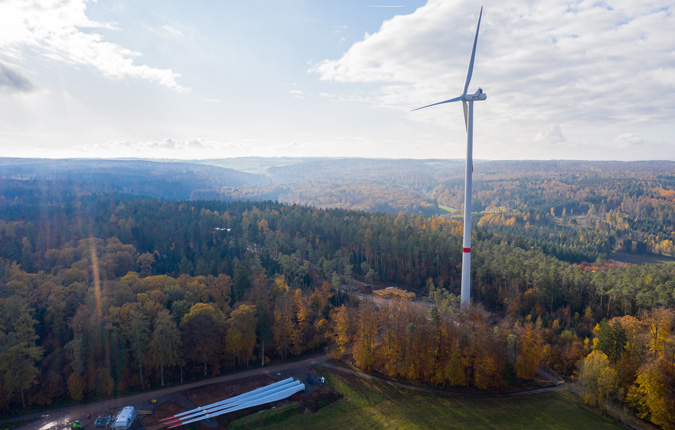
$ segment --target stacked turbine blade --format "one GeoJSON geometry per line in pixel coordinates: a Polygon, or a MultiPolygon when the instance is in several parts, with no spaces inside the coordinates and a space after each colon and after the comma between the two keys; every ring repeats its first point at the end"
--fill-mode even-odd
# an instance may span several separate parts
{"type": "Polygon", "coordinates": [[[237,396],[184,412],[160,420],[163,424],[169,428],[178,427],[187,424],[204,420],[228,413],[284,399],[296,393],[304,390],[305,386],[299,381],[294,381],[292,377],[237,396]]]}

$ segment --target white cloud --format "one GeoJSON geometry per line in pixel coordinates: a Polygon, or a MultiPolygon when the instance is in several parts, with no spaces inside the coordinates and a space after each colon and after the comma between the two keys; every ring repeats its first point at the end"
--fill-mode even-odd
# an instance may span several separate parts
{"type": "Polygon", "coordinates": [[[288,93],[294,97],[301,100],[304,99],[304,95],[303,91],[299,90],[289,90],[288,93]]]}
{"type": "Polygon", "coordinates": [[[362,95],[350,94],[346,93],[340,94],[324,92],[319,92],[319,97],[326,98],[330,100],[338,100],[342,102],[370,103],[374,103],[375,101],[374,99],[362,95]]]}
{"type": "MultiPolygon", "coordinates": [[[[343,156],[354,151],[363,150],[371,157],[381,157],[383,153],[394,155],[392,148],[394,141],[384,138],[374,140],[368,137],[350,136],[334,136],[321,140],[289,137],[275,140],[251,138],[233,135],[225,135],[211,138],[190,138],[182,139],[176,138],[154,139],[142,141],[130,139],[114,139],[94,144],[76,145],[68,151],[59,151],[57,157],[106,158],[142,158],[165,159],[200,159],[251,156],[274,157],[303,156],[327,156],[336,157],[343,156]]],[[[54,156],[54,152],[47,148],[43,148],[39,151],[23,152],[17,155],[16,151],[10,152],[15,156],[54,156]]],[[[3,155],[3,149],[0,144],[0,155],[3,155]]]]}
{"type": "Polygon", "coordinates": [[[160,27],[161,29],[164,33],[174,37],[183,37],[183,33],[179,30],[169,25],[165,24],[160,27]]]}
{"type": "MultiPolygon", "coordinates": [[[[485,8],[470,92],[481,86],[488,95],[487,101],[476,105],[477,120],[482,122],[482,132],[490,144],[519,144],[523,147],[534,139],[573,143],[586,131],[596,127],[639,126],[650,124],[670,124],[675,116],[675,48],[672,30],[675,26],[672,0],[649,0],[642,2],[620,0],[567,2],[562,0],[515,0],[508,2],[495,2],[485,8]],[[575,132],[567,140],[560,130],[560,126],[575,132]]],[[[384,22],[378,31],[353,44],[340,58],[321,61],[309,69],[323,80],[350,83],[372,83],[376,89],[363,99],[379,106],[403,111],[459,95],[463,84],[479,11],[476,3],[468,0],[451,1],[431,0],[410,15],[400,15],[384,22]]],[[[410,119],[432,123],[463,131],[461,108],[440,108],[407,115],[410,119]]]]}
{"type": "Polygon", "coordinates": [[[552,144],[559,143],[567,141],[567,140],[563,134],[560,125],[551,125],[540,129],[534,139],[534,141],[548,144],[552,144]]]}
{"type": "Polygon", "coordinates": [[[162,140],[150,140],[141,142],[135,141],[117,139],[99,143],[94,145],[80,145],[75,147],[76,150],[87,151],[109,151],[114,152],[121,151],[125,153],[129,151],[135,151],[141,153],[145,153],[149,151],[160,150],[180,151],[185,150],[200,150],[209,147],[214,148],[213,142],[207,142],[202,139],[194,138],[190,138],[183,140],[179,140],[171,138],[167,138],[162,140]]]}
{"type": "Polygon", "coordinates": [[[615,144],[619,147],[624,148],[638,146],[643,146],[648,142],[637,135],[632,133],[626,133],[618,136],[615,140],[615,144]]]}
{"type": "Polygon", "coordinates": [[[131,139],[113,139],[92,144],[83,144],[73,146],[70,151],[60,151],[61,156],[69,156],[103,158],[118,158],[123,157],[140,158],[202,159],[253,155],[260,156],[268,156],[272,154],[276,156],[287,155],[288,144],[241,137],[233,135],[210,138],[199,137],[152,139],[142,141],[131,139]]]}
{"type": "Polygon", "coordinates": [[[153,82],[179,92],[189,92],[190,88],[178,84],[176,80],[181,75],[171,70],[154,68],[144,64],[136,64],[135,59],[143,55],[105,40],[102,36],[92,30],[97,29],[115,29],[112,25],[90,20],[87,16],[85,0],[66,0],[57,2],[45,0],[2,0],[0,4],[0,54],[15,60],[22,60],[24,50],[29,49],[39,53],[48,58],[74,65],[81,65],[95,68],[105,77],[111,79],[136,78],[153,82]]]}

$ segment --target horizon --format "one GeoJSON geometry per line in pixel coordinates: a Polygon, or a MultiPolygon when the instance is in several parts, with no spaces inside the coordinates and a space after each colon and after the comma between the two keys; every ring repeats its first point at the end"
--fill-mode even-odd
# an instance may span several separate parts
{"type": "MultiPolygon", "coordinates": [[[[162,158],[140,157],[49,157],[28,157],[0,156],[0,160],[4,159],[27,160],[43,160],[47,161],[54,160],[99,161],[137,161],[186,163],[203,164],[202,162],[223,160],[254,159],[270,160],[275,159],[302,160],[308,159],[313,160],[371,160],[394,161],[455,161],[463,163],[467,161],[463,158],[398,158],[354,156],[244,156],[209,158],[162,158]]],[[[675,160],[659,159],[624,160],[616,159],[497,159],[473,158],[473,163],[480,162],[576,162],[601,163],[605,162],[614,163],[656,163],[660,162],[671,163],[675,163],[675,160]]]]}
{"type": "MultiPolygon", "coordinates": [[[[409,109],[456,96],[461,92],[480,6],[469,1],[409,0],[391,3],[351,1],[318,5],[306,0],[280,4],[267,0],[225,4],[164,2],[135,3],[125,0],[98,2],[75,0],[53,4],[7,0],[0,5],[0,156],[21,158],[144,159],[196,160],[252,157],[381,158],[384,153],[391,159],[463,159],[467,140],[460,108],[452,105],[412,114],[409,109]]],[[[672,5],[663,0],[639,4],[548,1],[535,5],[520,1],[508,5],[485,1],[470,93],[482,87],[489,98],[475,107],[474,156],[484,160],[527,160],[624,161],[675,160],[675,66],[669,37],[675,24],[672,5]]]]}

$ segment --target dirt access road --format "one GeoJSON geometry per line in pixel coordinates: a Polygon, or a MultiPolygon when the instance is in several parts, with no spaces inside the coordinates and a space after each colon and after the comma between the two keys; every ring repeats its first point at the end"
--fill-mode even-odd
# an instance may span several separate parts
{"type": "Polygon", "coordinates": [[[103,401],[42,412],[0,420],[0,426],[4,423],[27,419],[36,420],[16,428],[22,430],[57,430],[68,429],[73,420],[80,420],[86,429],[94,429],[94,419],[99,415],[109,415],[111,410],[118,409],[128,405],[132,405],[141,409],[146,409],[141,405],[150,405],[151,400],[183,391],[208,385],[268,374],[273,375],[277,373],[298,368],[309,367],[327,362],[331,358],[324,354],[299,361],[264,367],[222,376],[187,384],[170,387],[103,401]],[[88,413],[91,418],[86,418],[88,413]]]}

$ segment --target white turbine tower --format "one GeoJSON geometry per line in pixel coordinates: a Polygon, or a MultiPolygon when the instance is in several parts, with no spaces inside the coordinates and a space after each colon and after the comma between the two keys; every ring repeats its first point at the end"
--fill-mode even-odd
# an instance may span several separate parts
{"type": "Polygon", "coordinates": [[[421,107],[413,110],[423,109],[429,107],[452,102],[462,101],[466,128],[467,132],[467,147],[465,183],[464,218],[463,248],[462,267],[461,294],[461,308],[465,310],[470,302],[471,252],[471,209],[472,175],[473,169],[472,158],[473,136],[473,105],[474,101],[481,101],[486,99],[486,95],[480,88],[473,94],[467,94],[473,70],[478,35],[482,16],[482,6],[480,13],[464,87],[462,95],[448,100],[421,107]]]}

